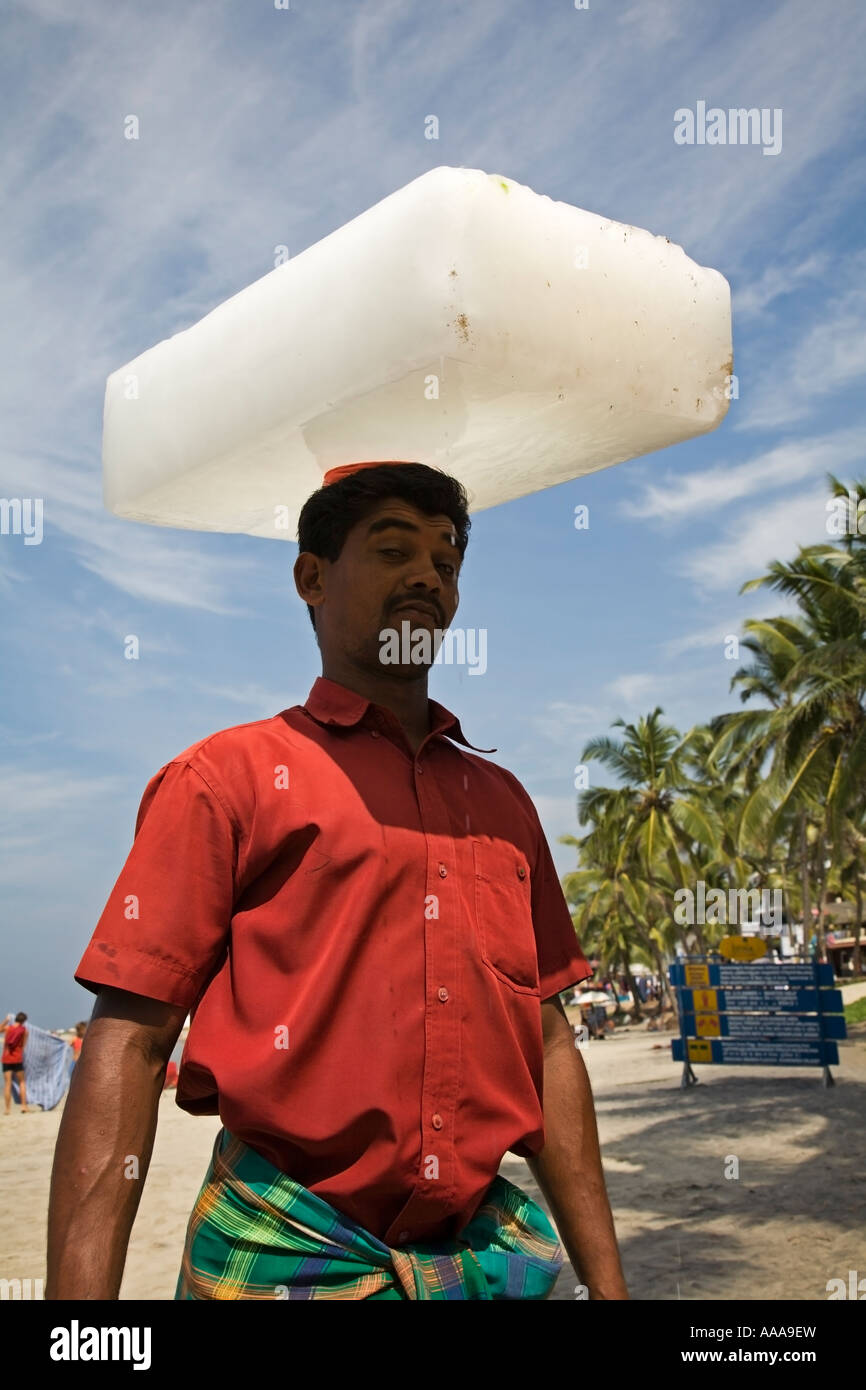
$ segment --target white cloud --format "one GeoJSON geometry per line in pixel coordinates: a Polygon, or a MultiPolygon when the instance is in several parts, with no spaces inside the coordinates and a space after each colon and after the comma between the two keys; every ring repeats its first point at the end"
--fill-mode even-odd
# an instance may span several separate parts
{"type": "Polygon", "coordinates": [[[708,512],[714,517],[718,508],[770,490],[785,487],[810,477],[823,476],[829,471],[841,471],[863,463],[863,429],[846,429],[808,439],[785,441],[738,464],[723,463],[702,471],[677,475],[671,471],[660,481],[647,483],[637,497],[628,497],[621,505],[622,513],[633,518],[673,521],[701,517],[708,512]]]}
{"type": "Polygon", "coordinates": [[[750,383],[743,409],[734,416],[735,429],[788,429],[796,421],[808,418],[816,403],[861,380],[866,374],[866,292],[858,287],[834,302],[826,316],[810,327],[788,352],[774,351],[772,364],[750,383]]]}
{"type": "Polygon", "coordinates": [[[11,764],[0,767],[0,776],[4,789],[4,801],[0,807],[0,826],[3,832],[12,832],[29,819],[44,813],[59,814],[67,811],[74,812],[84,806],[97,803],[113,793],[119,784],[114,777],[85,778],[70,776],[65,768],[29,770],[11,764]]]}
{"type": "Polygon", "coordinates": [[[109,776],[87,778],[72,776],[64,764],[62,749],[58,749],[57,767],[50,769],[29,770],[18,764],[0,765],[0,782],[3,786],[4,796],[0,808],[0,881],[6,885],[19,884],[32,886],[42,881],[48,862],[52,863],[56,872],[67,838],[74,838],[77,825],[93,810],[97,811],[117,793],[119,779],[109,776]]]}
{"type": "Polygon", "coordinates": [[[570,797],[541,794],[532,795],[532,800],[537,812],[557,870],[560,875],[576,868],[574,848],[557,844],[561,835],[579,835],[581,830],[577,814],[577,792],[570,797]]]}
{"type": "Polygon", "coordinates": [[[738,634],[743,620],[742,614],[726,622],[715,619],[700,628],[664,642],[663,651],[667,657],[676,657],[689,651],[704,650],[722,650],[727,636],[738,634]]]}
{"type": "Polygon", "coordinates": [[[248,580],[256,571],[253,562],[238,556],[203,554],[193,542],[182,542],[175,536],[135,527],[137,534],[132,534],[133,524],[120,522],[115,527],[82,514],[67,517],[65,529],[81,543],[76,547],[81,564],[109,584],[138,600],[199,609],[222,615],[242,615],[248,608],[229,600],[228,593],[240,579],[248,580]]]}
{"type": "Polygon", "coordinates": [[[0,591],[10,596],[14,593],[14,586],[24,582],[24,575],[16,568],[12,554],[12,549],[9,543],[9,538],[5,537],[0,542],[0,591]]]}
{"type": "Polygon", "coordinates": [[[108,585],[136,599],[228,615],[246,612],[246,607],[230,597],[244,581],[249,581],[261,570],[252,555],[227,554],[227,541],[219,541],[219,554],[211,553],[213,541],[196,535],[137,524],[111,516],[101,506],[98,472],[59,454],[33,459],[13,452],[5,457],[7,475],[13,482],[8,495],[24,495],[21,484],[26,482],[26,493],[43,497],[45,533],[41,555],[46,556],[58,532],[66,537],[81,566],[105,581],[108,585]]]}
{"type": "Polygon", "coordinates": [[[676,0],[639,0],[617,16],[617,25],[628,34],[633,35],[648,49],[655,49],[678,37],[682,31],[682,9],[676,0]]]}
{"type": "MultiPolygon", "coordinates": [[[[251,682],[241,685],[214,685],[203,683],[195,683],[194,688],[201,694],[211,698],[243,706],[249,713],[249,721],[259,718],[267,718],[295,705],[305,703],[308,691],[301,696],[288,693],[284,690],[272,689],[251,682]]],[[[189,682],[183,682],[187,689],[189,682]]]]}
{"type": "Polygon", "coordinates": [[[830,267],[830,256],[825,252],[811,254],[798,263],[768,266],[756,280],[748,284],[734,288],[732,295],[732,312],[735,325],[747,319],[756,317],[778,298],[797,292],[803,281],[820,279],[830,267]]]}
{"type": "Polygon", "coordinates": [[[711,590],[730,589],[765,572],[770,562],[778,558],[792,558],[798,546],[827,541],[826,489],[822,488],[767,502],[741,513],[721,531],[721,540],[685,554],[677,566],[680,572],[704,588],[711,590]]]}
{"type": "Polygon", "coordinates": [[[576,737],[589,735],[597,726],[598,718],[597,708],[591,705],[558,701],[554,701],[546,704],[539,713],[531,716],[530,721],[533,730],[544,737],[553,741],[573,744],[576,737]]]}
{"type": "Polygon", "coordinates": [[[620,700],[632,707],[646,704],[649,700],[655,705],[662,697],[663,686],[670,683],[670,677],[666,677],[656,672],[622,674],[605,687],[607,693],[614,699],[620,700]]]}

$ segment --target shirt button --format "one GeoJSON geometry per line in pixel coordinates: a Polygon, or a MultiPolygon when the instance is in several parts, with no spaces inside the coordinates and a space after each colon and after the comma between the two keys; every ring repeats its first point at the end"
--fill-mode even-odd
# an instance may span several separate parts
{"type": "Polygon", "coordinates": [[[398,1233],[398,1241],[401,1243],[408,1241],[410,1236],[410,1232],[404,1230],[398,1233]]]}
{"type": "Polygon", "coordinates": [[[379,731],[374,729],[370,731],[373,738],[379,738],[380,736],[379,731]]]}
{"type": "Polygon", "coordinates": [[[443,1121],[441,1116],[437,1113],[432,1116],[432,1125],[434,1129],[439,1130],[443,1127],[443,1121]]]}
{"type": "Polygon", "coordinates": [[[418,776],[423,775],[424,768],[419,765],[416,769],[418,776]]]}
{"type": "Polygon", "coordinates": [[[447,876],[447,870],[446,866],[441,862],[438,867],[439,875],[443,878],[447,876]]]}
{"type": "Polygon", "coordinates": [[[442,986],[438,991],[438,997],[443,1003],[447,1001],[449,997],[448,989],[442,986]]]}
{"type": "Polygon", "coordinates": [[[523,866],[519,866],[517,870],[518,875],[520,879],[525,879],[526,875],[526,870],[523,866]]]}

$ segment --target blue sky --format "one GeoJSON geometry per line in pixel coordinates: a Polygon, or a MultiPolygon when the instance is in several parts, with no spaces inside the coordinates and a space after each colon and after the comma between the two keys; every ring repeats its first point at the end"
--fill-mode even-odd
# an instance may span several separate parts
{"type": "Polygon", "coordinates": [[[573,770],[586,739],[660,705],[681,729],[732,706],[724,641],[751,613],[780,611],[772,595],[737,596],[741,582],[826,533],[824,474],[863,475],[864,279],[862,82],[866,9],[855,1],[697,6],[689,0],[591,1],[586,11],[560,0],[506,0],[470,6],[459,0],[293,0],[287,12],[267,0],[126,1],[10,0],[0,42],[2,323],[0,497],[43,497],[46,529],[40,546],[0,535],[3,654],[1,881],[4,920],[0,1012],[24,1008],[36,1024],[59,1027],[88,1014],[92,1001],[71,976],[129,848],[140,795],[155,769],[212,730],[270,715],[304,699],[319,669],[311,625],[290,579],[296,545],[146,527],[113,518],[101,505],[101,412],[106,374],[272,269],[274,245],[298,252],[429,168],[451,163],[503,174],[552,197],[667,236],[732,283],[738,396],[717,433],[476,515],[462,585],[460,626],[488,629],[488,672],[435,666],[429,691],[460,715],[466,734],[519,776],[534,798],[562,873],[573,863],[557,836],[576,832],[573,770]],[[782,109],[782,151],[768,158],[758,146],[676,145],[673,112],[697,104],[782,109]],[[140,116],[140,141],[122,138],[127,113],[140,116]],[[573,529],[575,504],[590,507],[589,530],[573,529]],[[140,637],[140,660],[124,660],[125,635],[140,637]],[[439,116],[439,140],[424,139],[425,115],[439,116]]]}

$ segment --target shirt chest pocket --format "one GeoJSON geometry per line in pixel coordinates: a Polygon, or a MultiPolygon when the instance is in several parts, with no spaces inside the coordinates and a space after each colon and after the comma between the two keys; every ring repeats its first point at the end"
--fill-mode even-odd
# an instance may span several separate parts
{"type": "Polygon", "coordinates": [[[532,918],[530,872],[525,858],[514,846],[501,842],[473,842],[476,923],[482,959],[495,975],[517,992],[539,995],[540,990],[535,937],[532,918]]]}

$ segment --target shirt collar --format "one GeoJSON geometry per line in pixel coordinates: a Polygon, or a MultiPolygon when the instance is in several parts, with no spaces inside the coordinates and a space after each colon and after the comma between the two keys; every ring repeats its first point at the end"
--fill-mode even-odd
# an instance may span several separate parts
{"type": "MultiPolygon", "coordinates": [[[[371,700],[331,680],[320,676],[314,682],[304,708],[314,719],[325,725],[332,724],[349,726],[359,723],[369,708],[379,708],[371,700]]],[[[496,748],[488,749],[478,748],[466,739],[456,716],[436,701],[428,699],[430,715],[430,737],[442,734],[477,752],[488,753],[496,752],[496,748]]]]}

